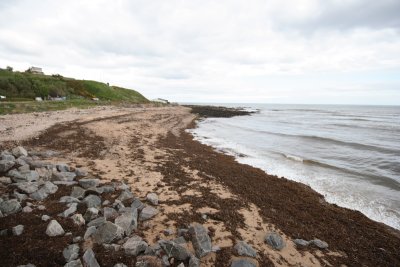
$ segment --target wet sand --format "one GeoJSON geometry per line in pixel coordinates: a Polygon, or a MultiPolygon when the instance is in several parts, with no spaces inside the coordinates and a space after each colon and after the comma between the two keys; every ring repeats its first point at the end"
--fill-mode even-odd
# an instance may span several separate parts
{"type": "MultiPolygon", "coordinates": [[[[163,230],[190,226],[195,221],[208,227],[214,246],[218,246],[221,250],[202,259],[202,266],[229,266],[232,259],[237,257],[232,248],[237,241],[244,240],[253,246],[258,252],[257,265],[263,266],[400,266],[400,235],[398,231],[379,223],[373,222],[360,213],[326,203],[321,195],[304,185],[268,174],[256,168],[237,163],[233,157],[222,154],[193,140],[192,136],[184,130],[195,125],[195,115],[191,114],[189,108],[181,107],[146,108],[112,108],[108,107],[82,111],[73,110],[36,115],[32,114],[1,116],[0,124],[8,127],[0,127],[0,149],[9,148],[21,143],[29,149],[40,150],[50,149],[63,152],[52,161],[68,163],[72,166],[82,167],[105,182],[115,179],[125,181],[136,195],[144,199],[147,193],[155,192],[159,195],[161,212],[152,220],[138,230],[150,245],[161,238],[166,239],[172,238],[164,235],[163,230]],[[287,246],[281,251],[274,250],[264,242],[264,235],[272,230],[282,234],[287,246]],[[329,243],[329,248],[324,250],[313,247],[299,248],[291,241],[296,238],[309,240],[317,238],[329,243]]],[[[99,262],[106,266],[110,257],[101,247],[94,247],[99,262]]],[[[20,256],[30,259],[29,253],[20,256]]],[[[24,245],[29,246],[29,241],[24,245]]]]}

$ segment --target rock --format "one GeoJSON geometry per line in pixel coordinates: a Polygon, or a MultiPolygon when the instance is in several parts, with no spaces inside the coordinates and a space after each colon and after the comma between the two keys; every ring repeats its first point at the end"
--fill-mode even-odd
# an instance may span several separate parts
{"type": "Polygon", "coordinates": [[[96,231],[97,230],[95,226],[90,226],[92,227],[88,227],[84,235],[84,240],[86,240],[90,238],[96,231]]]}
{"type": "Polygon", "coordinates": [[[325,242],[321,240],[317,239],[314,239],[310,241],[310,244],[314,245],[319,248],[321,249],[325,249],[328,248],[328,244],[325,242]]]}
{"type": "Polygon", "coordinates": [[[134,236],[130,238],[125,242],[123,246],[125,253],[125,254],[130,255],[136,256],[140,253],[145,251],[148,246],[147,243],[143,241],[141,237],[134,235],[134,236]]]}
{"type": "Polygon", "coordinates": [[[118,212],[114,209],[109,207],[105,207],[104,209],[103,207],[103,216],[107,219],[105,220],[116,218],[118,216],[118,212]]]}
{"type": "Polygon", "coordinates": [[[12,183],[12,180],[8,177],[0,177],[0,183],[7,185],[12,183]]]}
{"type": "Polygon", "coordinates": [[[0,211],[0,218],[4,217],[3,213],[0,211]]]}
{"type": "Polygon", "coordinates": [[[46,234],[51,237],[57,236],[64,235],[64,230],[60,224],[55,220],[51,220],[51,221],[48,225],[46,230],[46,234]]]}
{"type": "Polygon", "coordinates": [[[13,155],[9,154],[3,154],[3,151],[0,157],[2,159],[0,160],[11,161],[15,161],[15,157],[13,155]]]}
{"type": "Polygon", "coordinates": [[[15,162],[11,160],[6,160],[2,159],[4,160],[0,160],[0,173],[4,173],[11,169],[15,164],[15,162]]]}
{"type": "Polygon", "coordinates": [[[41,179],[46,180],[50,180],[52,177],[52,171],[44,167],[40,167],[42,168],[35,168],[35,170],[38,174],[41,179]]]}
{"type": "Polygon", "coordinates": [[[95,195],[88,195],[83,201],[87,206],[89,208],[97,208],[101,206],[101,201],[100,197],[99,197],[95,195]]]}
{"type": "Polygon", "coordinates": [[[125,212],[119,216],[115,219],[115,224],[121,227],[124,231],[125,235],[129,236],[131,234],[132,230],[137,229],[138,212],[137,209],[131,208],[130,210],[125,212]]]}
{"type": "Polygon", "coordinates": [[[123,182],[120,182],[122,183],[118,185],[117,188],[119,190],[128,190],[131,188],[123,182]]]}
{"type": "Polygon", "coordinates": [[[40,189],[39,190],[31,194],[30,195],[31,198],[37,200],[37,201],[41,201],[47,198],[48,196],[48,192],[47,194],[46,190],[40,189]]]}
{"type": "Polygon", "coordinates": [[[158,205],[158,201],[159,201],[157,194],[153,193],[148,193],[146,197],[147,201],[148,201],[153,205],[158,205]]]}
{"type": "Polygon", "coordinates": [[[71,170],[71,169],[67,164],[63,163],[58,163],[60,164],[56,164],[56,167],[59,172],[70,172],[71,170]]]}
{"type": "Polygon", "coordinates": [[[38,180],[39,178],[39,174],[35,171],[30,171],[32,170],[26,171],[20,171],[13,169],[6,174],[12,179],[12,181],[16,183],[25,182],[33,182],[38,180]]]}
{"type": "Polygon", "coordinates": [[[50,218],[50,216],[46,215],[42,215],[41,220],[44,221],[48,221],[50,218]]]}
{"type": "Polygon", "coordinates": [[[38,211],[39,210],[43,210],[42,211],[46,209],[47,208],[43,205],[41,205],[37,206],[38,211]]]}
{"type": "Polygon", "coordinates": [[[154,256],[138,256],[137,259],[135,267],[163,267],[161,260],[158,257],[154,256]]]}
{"type": "Polygon", "coordinates": [[[169,236],[174,234],[175,233],[173,229],[165,229],[163,232],[165,236],[169,236]]]}
{"type": "Polygon", "coordinates": [[[135,208],[141,211],[146,206],[139,200],[141,199],[135,198],[131,205],[131,207],[135,208]]]}
{"type": "Polygon", "coordinates": [[[188,233],[189,231],[190,230],[181,228],[177,230],[177,235],[180,236],[186,236],[188,233]]]}
{"type": "Polygon", "coordinates": [[[301,239],[294,239],[293,242],[298,246],[308,246],[310,243],[311,242],[301,239]]]}
{"type": "Polygon", "coordinates": [[[281,236],[275,232],[270,232],[272,233],[267,234],[265,238],[265,242],[270,245],[270,246],[276,250],[281,250],[285,247],[285,243],[281,236]]]}
{"type": "Polygon", "coordinates": [[[28,206],[25,206],[22,210],[22,212],[26,213],[30,213],[34,210],[30,207],[28,206]]]}
{"type": "Polygon", "coordinates": [[[78,186],[74,186],[71,193],[71,197],[73,197],[79,199],[83,199],[85,196],[85,190],[82,188],[78,186]]]}
{"type": "Polygon", "coordinates": [[[78,182],[74,181],[53,181],[54,184],[59,185],[72,186],[78,184],[78,182]]]}
{"type": "Polygon", "coordinates": [[[49,194],[53,194],[57,192],[58,188],[58,186],[53,183],[49,181],[46,181],[39,190],[31,194],[30,197],[34,199],[39,201],[43,200],[48,197],[49,194]]]}
{"type": "Polygon", "coordinates": [[[196,257],[193,255],[191,255],[189,262],[189,263],[188,267],[200,267],[200,260],[196,257]]]}
{"type": "Polygon", "coordinates": [[[93,187],[97,187],[99,184],[99,179],[80,179],[78,183],[79,183],[80,186],[86,189],[89,188],[93,187]]]}
{"type": "Polygon", "coordinates": [[[234,260],[231,265],[231,267],[257,267],[255,266],[257,265],[252,262],[246,259],[237,259],[239,260],[234,260]]]}
{"type": "Polygon", "coordinates": [[[80,236],[77,236],[73,238],[73,243],[78,243],[82,241],[84,239],[80,236]]]}
{"type": "Polygon", "coordinates": [[[90,249],[87,249],[83,256],[83,260],[87,267],[100,267],[100,266],[97,261],[95,257],[95,255],[92,249],[88,248],[90,249]]]}
{"type": "Polygon", "coordinates": [[[79,245],[75,244],[72,244],[63,250],[63,255],[66,261],[67,262],[71,262],[69,261],[76,260],[79,256],[79,245]]]}
{"type": "Polygon", "coordinates": [[[126,200],[128,200],[134,198],[134,197],[133,193],[128,190],[126,190],[122,192],[118,198],[118,200],[120,200],[122,202],[126,200]]]}
{"type": "Polygon", "coordinates": [[[0,236],[8,236],[8,230],[6,229],[2,229],[4,230],[0,230],[0,236]]]}
{"type": "Polygon", "coordinates": [[[123,229],[117,225],[113,223],[109,222],[106,222],[99,227],[94,234],[94,240],[97,244],[110,243],[115,240],[122,238],[123,233],[123,229]]]}
{"type": "Polygon", "coordinates": [[[78,167],[75,171],[75,174],[80,177],[84,177],[88,175],[88,172],[83,169],[79,168],[78,167]]]}
{"type": "Polygon", "coordinates": [[[38,189],[38,184],[34,182],[19,182],[21,183],[17,183],[16,185],[18,189],[25,193],[30,194],[37,191],[38,189]]]}
{"type": "Polygon", "coordinates": [[[38,169],[43,168],[49,170],[50,170],[54,167],[53,166],[51,163],[47,162],[40,161],[34,160],[29,160],[28,162],[29,166],[33,169],[38,169]]]}
{"type": "Polygon", "coordinates": [[[121,245],[115,244],[103,244],[103,247],[108,250],[115,252],[119,251],[121,247],[121,245]]]}
{"type": "Polygon", "coordinates": [[[19,193],[15,190],[12,196],[16,198],[19,202],[23,202],[22,201],[27,199],[29,197],[25,194],[21,194],[19,193]]]}
{"type": "Polygon", "coordinates": [[[18,166],[18,170],[21,172],[28,171],[30,170],[30,166],[28,164],[24,164],[26,165],[23,165],[19,167],[18,166]]]}
{"type": "Polygon", "coordinates": [[[86,195],[92,194],[97,195],[101,195],[103,193],[103,189],[100,187],[89,187],[91,188],[87,188],[85,192],[86,195]]]}
{"type": "Polygon", "coordinates": [[[22,234],[24,230],[24,226],[22,225],[18,225],[12,228],[12,233],[16,236],[18,236],[22,234]]]}
{"type": "Polygon", "coordinates": [[[205,227],[200,224],[196,223],[195,223],[189,227],[189,232],[192,238],[192,243],[197,257],[200,258],[206,255],[211,252],[212,248],[211,240],[205,227]]]}
{"type": "Polygon", "coordinates": [[[74,172],[60,172],[56,173],[53,173],[52,179],[55,181],[73,181],[75,179],[76,175],[74,172]]]}
{"type": "Polygon", "coordinates": [[[74,224],[80,226],[85,225],[85,220],[82,215],[83,214],[78,213],[76,215],[75,213],[72,217],[71,215],[71,218],[74,224]]]}
{"type": "Polygon", "coordinates": [[[243,241],[239,241],[234,247],[234,248],[239,256],[243,256],[254,257],[254,259],[257,255],[257,253],[250,245],[243,241]]]}
{"type": "Polygon", "coordinates": [[[88,227],[95,226],[96,228],[105,223],[106,221],[104,217],[101,217],[97,218],[91,221],[87,224],[88,227]]]}
{"type": "Polygon", "coordinates": [[[28,153],[23,147],[19,146],[17,148],[16,146],[13,150],[12,148],[12,154],[17,158],[21,157],[22,156],[28,156],[28,153]]]}
{"type": "Polygon", "coordinates": [[[83,267],[83,266],[80,259],[76,259],[78,260],[74,260],[69,262],[64,265],[64,267],[83,267]]]}
{"type": "Polygon", "coordinates": [[[113,207],[117,209],[118,210],[123,209],[121,208],[125,208],[124,204],[119,200],[117,199],[116,198],[113,204],[113,207]]]}
{"type": "Polygon", "coordinates": [[[105,185],[100,188],[102,189],[104,193],[111,193],[115,191],[115,188],[113,186],[107,185],[105,185]]]}
{"type": "Polygon", "coordinates": [[[20,204],[17,200],[14,199],[10,200],[4,201],[0,203],[0,210],[3,214],[5,216],[19,212],[22,208],[20,204]]]}
{"type": "Polygon", "coordinates": [[[16,267],[37,267],[33,264],[29,263],[25,265],[19,265],[16,267]]]}
{"type": "Polygon", "coordinates": [[[161,257],[162,262],[162,266],[165,266],[168,267],[172,265],[170,264],[168,256],[164,255],[161,257]]]}
{"type": "Polygon", "coordinates": [[[79,203],[82,202],[78,199],[74,197],[70,196],[64,196],[60,198],[59,202],[62,203],[79,203]]]}
{"type": "Polygon", "coordinates": [[[99,211],[98,209],[94,208],[88,208],[85,213],[84,216],[85,221],[91,221],[96,218],[97,218],[99,211]]]}
{"type": "Polygon", "coordinates": [[[181,236],[172,240],[175,241],[173,242],[180,244],[186,244],[187,242],[185,238],[181,236]]]}
{"type": "Polygon", "coordinates": [[[153,217],[158,214],[158,210],[150,206],[146,206],[141,212],[139,217],[140,221],[143,221],[151,219],[153,217]]]}
{"type": "Polygon", "coordinates": [[[160,246],[164,251],[168,257],[168,258],[172,258],[171,257],[177,260],[184,261],[190,257],[190,254],[188,250],[183,246],[179,244],[172,241],[168,241],[162,240],[158,242],[160,246]]]}
{"type": "Polygon", "coordinates": [[[120,263],[116,264],[112,267],[129,267],[127,265],[120,263]]]}
{"type": "Polygon", "coordinates": [[[66,210],[60,214],[59,215],[59,216],[64,217],[66,218],[72,214],[77,211],[77,205],[79,204],[75,203],[71,203],[70,207],[66,210]]]}

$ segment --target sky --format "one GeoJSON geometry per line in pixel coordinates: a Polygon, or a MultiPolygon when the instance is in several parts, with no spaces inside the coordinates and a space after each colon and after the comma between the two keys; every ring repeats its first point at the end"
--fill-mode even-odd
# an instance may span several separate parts
{"type": "Polygon", "coordinates": [[[67,1],[47,0],[0,0],[0,67],[12,66],[16,70],[24,71],[31,66],[42,67],[46,74],[55,74],[82,79],[96,80],[137,90],[149,99],[164,98],[177,102],[260,103],[347,104],[400,105],[400,0],[296,0],[167,0],[113,0],[71,0],[67,1]]]}

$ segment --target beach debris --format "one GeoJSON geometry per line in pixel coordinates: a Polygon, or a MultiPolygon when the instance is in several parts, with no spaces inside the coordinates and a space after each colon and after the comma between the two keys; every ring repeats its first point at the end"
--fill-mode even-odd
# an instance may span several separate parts
{"type": "Polygon", "coordinates": [[[92,249],[88,248],[90,249],[87,249],[83,256],[83,260],[84,262],[87,267],[100,267],[100,266],[97,261],[95,257],[95,255],[92,249]]]}
{"type": "Polygon", "coordinates": [[[281,236],[278,233],[274,232],[270,232],[272,233],[268,233],[265,237],[265,242],[270,245],[273,249],[277,250],[281,250],[285,247],[285,243],[281,236]]]}
{"type": "Polygon", "coordinates": [[[46,232],[47,235],[51,237],[60,236],[60,235],[64,235],[65,232],[61,225],[55,220],[51,220],[47,227],[46,232]]]}
{"type": "Polygon", "coordinates": [[[238,255],[240,256],[257,257],[257,253],[250,245],[243,241],[239,241],[234,247],[235,250],[238,255]]]}
{"type": "Polygon", "coordinates": [[[206,229],[203,225],[197,223],[193,223],[189,228],[189,234],[191,235],[193,247],[194,247],[196,256],[200,258],[208,254],[212,251],[212,247],[211,240],[206,229]]]}

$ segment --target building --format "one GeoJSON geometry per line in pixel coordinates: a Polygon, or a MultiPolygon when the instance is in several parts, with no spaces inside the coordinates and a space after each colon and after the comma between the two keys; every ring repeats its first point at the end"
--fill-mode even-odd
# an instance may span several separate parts
{"type": "Polygon", "coordinates": [[[35,97],[35,101],[39,101],[39,102],[44,100],[41,98],[43,97],[35,97]]]}
{"type": "Polygon", "coordinates": [[[169,101],[165,99],[159,98],[155,98],[157,99],[154,99],[151,101],[165,104],[169,104],[169,101]]]}
{"type": "Polygon", "coordinates": [[[44,74],[42,70],[42,68],[32,66],[32,67],[29,68],[28,71],[29,72],[33,74],[42,74],[42,75],[44,74]]]}

